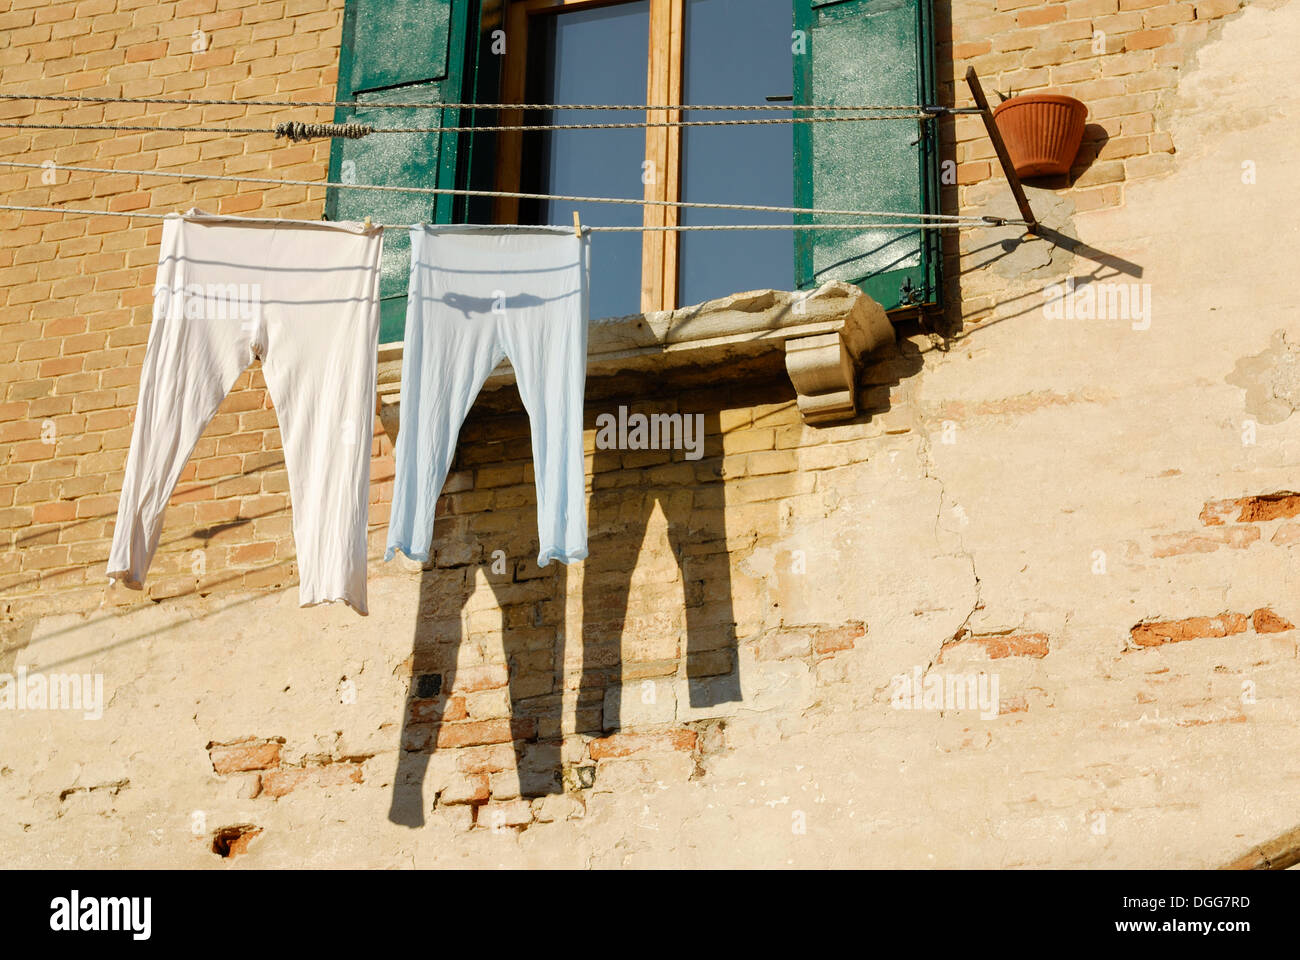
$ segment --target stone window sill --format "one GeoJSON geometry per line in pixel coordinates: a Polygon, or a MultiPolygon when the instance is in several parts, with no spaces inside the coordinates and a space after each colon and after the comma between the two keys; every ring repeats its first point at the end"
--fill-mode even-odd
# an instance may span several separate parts
{"type": "MultiPolygon", "coordinates": [[[[805,420],[813,425],[850,419],[857,413],[856,370],[865,356],[894,339],[893,328],[882,307],[851,284],[832,282],[804,295],[777,291],[750,291],[687,308],[592,321],[589,332],[588,378],[601,377],[627,372],[667,372],[677,368],[725,367],[733,360],[784,351],[786,370],[798,394],[798,406],[805,420]]],[[[402,344],[380,346],[378,373],[379,414],[394,436],[400,419],[402,344]]],[[[492,372],[482,390],[492,391],[514,383],[514,372],[506,360],[492,372]]]]}

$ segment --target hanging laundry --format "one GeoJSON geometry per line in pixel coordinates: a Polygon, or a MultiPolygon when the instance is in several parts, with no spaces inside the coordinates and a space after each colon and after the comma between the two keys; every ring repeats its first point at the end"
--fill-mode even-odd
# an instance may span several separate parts
{"type": "Polygon", "coordinates": [[[367,525],[379,314],[378,292],[382,229],[349,222],[290,221],[216,216],[195,209],[164,219],[152,322],[142,373],[135,421],[107,574],[139,589],[158,546],[166,504],[195,445],[238,376],[254,358],[259,359],[279,422],[290,489],[302,606],[341,600],[366,615],[367,525]]]}
{"type": "Polygon", "coordinates": [[[587,350],[589,240],[567,228],[538,227],[534,230],[498,230],[418,225],[411,228],[411,268],[403,360],[401,425],[396,446],[395,485],[385,559],[391,559],[399,549],[411,558],[428,561],[436,502],[453,458],[460,428],[485,380],[502,359],[509,358],[530,423],[537,496],[540,567],[555,559],[569,563],[587,556],[587,528],[584,492],[583,413],[587,350]]]}

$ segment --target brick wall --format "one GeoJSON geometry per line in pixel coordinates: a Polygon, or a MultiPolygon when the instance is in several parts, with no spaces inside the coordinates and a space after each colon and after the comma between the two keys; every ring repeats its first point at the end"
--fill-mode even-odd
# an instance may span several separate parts
{"type": "MultiPolygon", "coordinates": [[[[937,4],[941,37],[939,81],[947,102],[966,106],[972,102],[964,78],[966,68],[974,66],[994,107],[999,102],[993,91],[1008,95],[1050,92],[1075,97],[1089,106],[1084,144],[1069,175],[1047,181],[1056,190],[1067,186],[1077,212],[1121,205],[1125,183],[1172,172],[1174,149],[1167,122],[1179,73],[1194,63],[1195,52],[1221,20],[1241,9],[1242,0],[1205,0],[1201,2],[1163,2],[1159,0],[1069,0],[1044,3],[1033,0],[958,0],[937,4]]],[[[950,131],[957,186],[963,202],[971,206],[972,186],[1003,175],[979,117],[958,116],[950,131]]]]}
{"type": "MultiPolygon", "coordinates": [[[[156,221],[0,212],[0,283],[5,295],[0,351],[5,391],[0,410],[0,441],[5,447],[0,484],[5,550],[0,559],[8,617],[21,619],[32,610],[93,608],[104,600],[104,575],[149,323],[161,225],[156,221]]],[[[237,0],[20,2],[0,4],[0,90],[57,94],[216,98],[333,99],[343,4],[334,0],[237,0]]],[[[295,579],[287,481],[277,424],[258,365],[240,376],[181,475],[147,586],[149,598],[282,587],[295,579]]],[[[0,140],[0,160],[311,180],[325,180],[329,141],[290,146],[267,135],[8,130],[0,140]]],[[[48,172],[0,168],[0,188],[6,203],[163,212],[195,206],[222,213],[316,219],[323,214],[324,190],[73,172],[48,172]]],[[[121,124],[269,126],[279,117],[274,108],[11,102],[0,104],[5,121],[121,124]]],[[[377,430],[373,476],[376,504],[391,473],[389,439],[377,430]]],[[[373,523],[382,524],[387,514],[377,505],[373,523]]]]}
{"type": "MultiPolygon", "coordinates": [[[[582,691],[584,738],[569,753],[590,760],[687,741],[603,739],[606,687],[685,674],[684,629],[731,619],[760,659],[822,661],[853,645],[854,625],[795,625],[794,634],[767,615],[764,585],[727,577],[727,544],[754,543],[780,529],[782,510],[815,493],[817,472],[866,460],[868,437],[883,435],[886,421],[827,430],[804,428],[785,374],[768,366],[757,390],[672,393],[646,400],[654,385],[626,383],[589,408],[587,434],[593,551],[583,595],[593,608],[616,603],[643,634],[619,652],[623,615],[588,622],[583,639],[566,647],[570,664],[598,663],[566,681],[550,660],[565,613],[564,590],[554,588],[555,569],[536,569],[535,505],[528,424],[513,393],[483,403],[469,421],[438,512],[434,562],[423,576],[427,622],[418,627],[404,672],[412,672],[406,742],[433,728],[438,745],[469,749],[538,739],[537,720],[525,730],[510,727],[535,713],[543,724],[568,683],[582,691]],[[596,452],[593,417],[633,397],[646,410],[707,413],[705,458],[689,463],[680,452],[596,452]],[[628,584],[646,528],[666,514],[679,555],[657,558],[655,582],[628,584]],[[478,568],[491,565],[498,550],[510,559],[489,611],[463,611],[478,568]],[[507,666],[473,650],[505,627],[511,639],[507,666]],[[418,677],[439,676],[440,696],[418,697],[418,677]],[[464,630],[447,630],[462,615],[464,630]]],[[[0,412],[2,560],[0,590],[10,630],[41,616],[110,607],[124,613],[165,601],[283,590],[296,584],[288,484],[276,418],[258,364],[240,376],[183,471],[143,593],[105,585],[104,578],[150,316],[160,225],[153,221],[10,212],[0,215],[0,283],[6,299],[0,346],[6,385],[0,412]]],[[[342,5],[338,0],[274,2],[84,0],[4,5],[1,91],[179,97],[333,99],[342,5]]],[[[328,141],[291,147],[266,135],[14,131],[0,140],[0,159],[319,180],[326,178],[328,141]]],[[[0,173],[6,203],[162,211],[196,205],[223,213],[315,219],[322,215],[324,190],[83,173],[8,170],[0,173]]],[[[29,122],[269,125],[281,116],[272,108],[76,105],[17,101],[0,105],[0,119],[29,122]]],[[[377,420],[372,468],[371,559],[382,557],[392,482],[392,442],[377,420]]],[[[692,653],[691,676],[723,675],[735,668],[735,643],[692,653]]],[[[464,803],[501,799],[499,786],[490,792],[465,791],[464,803]]],[[[316,780],[291,776],[265,798],[316,780]]],[[[401,564],[375,564],[372,576],[401,575],[401,564]]],[[[867,398],[888,407],[888,385],[880,385],[867,398]]]]}
{"type": "MultiPolygon", "coordinates": [[[[6,212],[0,214],[0,282],[5,300],[0,348],[6,384],[0,410],[0,439],[7,447],[0,470],[0,517],[6,549],[0,559],[0,586],[9,619],[19,620],[45,611],[97,608],[105,599],[104,576],[150,317],[160,225],[155,221],[6,212]]],[[[10,3],[1,15],[0,91],[179,97],[333,99],[342,5],[340,0],[135,2],[131,0],[87,0],[61,3],[10,3]]],[[[145,586],[148,600],[282,588],[296,583],[287,479],[276,418],[257,363],[239,379],[199,442],[168,507],[162,541],[145,586]]],[[[0,160],[316,180],[326,179],[329,141],[290,146],[267,135],[15,130],[0,138],[0,160]]],[[[8,203],[160,211],[199,206],[222,213],[316,219],[323,214],[324,190],[57,171],[0,170],[0,189],[8,203]]],[[[0,104],[0,120],[21,122],[269,125],[282,117],[274,108],[13,102],[0,104]]],[[[501,517],[497,495],[518,503],[523,493],[491,493],[523,475],[527,464],[494,465],[503,445],[486,443],[465,448],[453,483],[474,487],[443,505],[457,514],[497,511],[472,525],[483,532],[501,517]]],[[[392,483],[391,440],[376,421],[372,474],[371,557],[381,555],[392,483]]],[[[752,468],[774,475],[791,469],[773,442],[766,466],[752,468]]],[[[134,591],[113,588],[108,602],[126,607],[143,601],[134,591]]],[[[511,451],[527,453],[526,434],[521,432],[511,451]]]]}
{"type": "MultiPolygon", "coordinates": [[[[0,516],[7,547],[0,564],[10,617],[49,607],[52,589],[67,608],[98,605],[148,324],[160,226],[156,222],[7,212],[0,216],[0,285],[6,295],[0,349],[6,384],[0,410],[0,440],[8,446],[0,474],[0,516]]],[[[1075,172],[1056,186],[1082,211],[1121,203],[1124,183],[1169,171],[1172,149],[1162,99],[1218,19],[1239,9],[1233,0],[1160,4],[1146,0],[1075,0],[1042,4],[1013,0],[937,3],[941,88],[947,102],[969,102],[961,76],[968,64],[979,70],[987,89],[1018,93],[1051,88],[1080,98],[1089,105],[1089,135],[1075,172]]],[[[88,0],[50,4],[17,0],[0,13],[2,91],[180,97],[332,99],[343,3],[336,0],[187,0],[177,3],[88,0]]],[[[294,555],[279,432],[260,371],[255,365],[238,380],[181,476],[148,584],[149,598],[285,587],[294,582],[294,555]]],[[[14,131],[0,138],[0,157],[20,161],[324,180],[329,142],[288,146],[268,135],[14,131]]],[[[0,170],[0,188],[10,203],[163,211],[197,205],[217,212],[317,219],[323,214],[323,189],[62,172],[0,170]]],[[[76,105],[17,101],[0,104],[0,120],[28,121],[267,125],[280,118],[273,108],[76,105]]],[[[981,210],[989,191],[1005,188],[978,118],[966,116],[943,127],[960,187],[945,194],[946,209],[981,210]]],[[[392,472],[390,440],[376,423],[372,523],[382,536],[392,472]]],[[[950,277],[970,264],[952,256],[950,277]]],[[[963,252],[979,240],[963,234],[963,252]]]]}

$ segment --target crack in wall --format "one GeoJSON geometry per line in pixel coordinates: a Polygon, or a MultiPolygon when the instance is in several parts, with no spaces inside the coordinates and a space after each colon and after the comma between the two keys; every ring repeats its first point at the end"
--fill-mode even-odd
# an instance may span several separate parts
{"type": "MultiPolygon", "coordinates": [[[[976,613],[984,607],[982,596],[982,582],[977,569],[974,552],[968,546],[960,530],[943,527],[943,520],[949,499],[945,481],[939,474],[933,454],[932,434],[927,421],[919,412],[919,397],[914,396],[913,427],[918,436],[917,457],[924,478],[934,482],[938,488],[938,502],[935,513],[934,536],[936,544],[943,544],[945,533],[956,540],[958,550],[952,555],[964,558],[969,565],[974,596],[969,610],[952,636],[941,641],[938,649],[924,668],[927,673],[940,658],[943,645],[967,631],[976,613]]],[[[960,504],[952,500],[954,509],[961,510],[960,504]]],[[[919,375],[915,393],[919,394],[919,375]]]]}

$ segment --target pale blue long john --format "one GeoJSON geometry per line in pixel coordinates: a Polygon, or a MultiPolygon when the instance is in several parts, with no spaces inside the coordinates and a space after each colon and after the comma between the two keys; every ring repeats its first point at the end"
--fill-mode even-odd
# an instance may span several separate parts
{"type": "Polygon", "coordinates": [[[454,456],[459,430],[485,380],[502,359],[509,358],[529,418],[536,485],[540,567],[555,559],[568,563],[587,557],[587,525],[584,494],[583,403],[586,370],[590,248],[589,235],[577,236],[571,228],[546,227],[500,230],[450,225],[411,226],[411,267],[404,345],[400,426],[396,447],[395,483],[385,558],[390,561],[398,550],[425,563],[430,559],[435,506],[454,456]]]}

